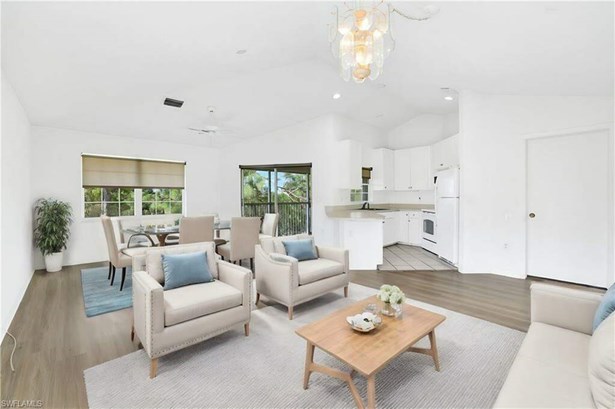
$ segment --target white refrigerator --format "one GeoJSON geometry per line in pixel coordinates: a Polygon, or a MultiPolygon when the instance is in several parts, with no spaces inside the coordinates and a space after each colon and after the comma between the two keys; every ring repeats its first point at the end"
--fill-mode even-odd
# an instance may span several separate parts
{"type": "Polygon", "coordinates": [[[436,173],[436,221],[436,226],[438,234],[437,239],[437,254],[442,258],[456,266],[458,265],[459,242],[459,168],[451,168],[436,173]]]}

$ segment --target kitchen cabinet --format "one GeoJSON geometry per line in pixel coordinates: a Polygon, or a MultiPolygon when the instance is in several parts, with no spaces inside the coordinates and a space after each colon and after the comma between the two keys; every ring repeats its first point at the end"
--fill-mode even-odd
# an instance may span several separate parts
{"type": "Polygon", "coordinates": [[[404,212],[400,212],[399,223],[399,233],[398,240],[400,243],[412,245],[421,245],[422,239],[422,212],[418,211],[406,211],[404,212]]]}
{"type": "Polygon", "coordinates": [[[344,189],[360,189],[362,185],[362,144],[353,140],[348,139],[346,140],[337,141],[337,153],[336,157],[337,163],[338,173],[335,178],[338,183],[338,187],[344,189]]]}
{"type": "Polygon", "coordinates": [[[420,246],[422,243],[422,212],[411,212],[407,218],[408,222],[407,228],[408,234],[408,244],[420,246]]]}
{"type": "Polygon", "coordinates": [[[387,212],[383,213],[378,213],[384,217],[383,224],[383,246],[387,246],[395,244],[399,241],[399,219],[400,217],[399,212],[387,212]]]}
{"type": "Polygon", "coordinates": [[[373,167],[370,183],[372,190],[394,190],[395,187],[394,182],[395,169],[394,165],[395,157],[394,151],[386,148],[372,149],[372,162],[371,166],[373,167]]]}
{"type": "Polygon", "coordinates": [[[394,156],[395,180],[395,190],[407,191],[410,190],[429,190],[433,189],[433,183],[430,163],[431,161],[430,146],[396,150],[394,156]]]}
{"type": "Polygon", "coordinates": [[[459,165],[458,138],[459,138],[458,133],[431,146],[431,155],[432,171],[436,171],[451,168],[459,165]]]}

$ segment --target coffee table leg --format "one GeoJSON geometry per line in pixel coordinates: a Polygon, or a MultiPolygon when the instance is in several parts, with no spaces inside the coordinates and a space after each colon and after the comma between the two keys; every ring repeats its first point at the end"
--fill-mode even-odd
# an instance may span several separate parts
{"type": "Polygon", "coordinates": [[[431,349],[431,354],[435,365],[436,371],[440,371],[440,365],[436,343],[435,330],[434,330],[429,333],[429,337],[431,349]]]}
{"type": "Polygon", "coordinates": [[[311,372],[311,367],[313,363],[314,354],[315,346],[309,342],[307,342],[306,351],[305,367],[304,374],[304,382],[303,387],[304,389],[308,389],[309,380],[311,372]]]}
{"type": "Polygon", "coordinates": [[[367,379],[367,408],[370,409],[375,409],[375,374],[370,376],[367,379]]]}

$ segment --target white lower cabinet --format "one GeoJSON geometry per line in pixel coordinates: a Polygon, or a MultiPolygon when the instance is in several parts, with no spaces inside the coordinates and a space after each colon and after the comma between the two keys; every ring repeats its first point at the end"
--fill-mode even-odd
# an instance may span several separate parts
{"type": "Polygon", "coordinates": [[[400,243],[412,245],[421,245],[422,241],[422,213],[419,211],[407,211],[405,212],[400,212],[399,229],[400,227],[399,241],[400,243]]]}
{"type": "Polygon", "coordinates": [[[387,246],[395,244],[399,241],[399,212],[388,212],[384,213],[378,213],[384,217],[383,224],[383,246],[387,246]]]}

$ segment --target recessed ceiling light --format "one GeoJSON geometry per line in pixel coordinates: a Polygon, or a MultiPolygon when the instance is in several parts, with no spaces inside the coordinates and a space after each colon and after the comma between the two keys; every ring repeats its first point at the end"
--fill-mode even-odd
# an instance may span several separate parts
{"type": "Polygon", "coordinates": [[[237,50],[236,53],[236,54],[241,55],[245,54],[246,52],[247,54],[247,50],[245,49],[239,49],[241,50],[237,50]]]}
{"type": "Polygon", "coordinates": [[[444,99],[447,101],[453,101],[454,99],[454,97],[450,95],[446,95],[445,97],[444,95],[444,99]]]}
{"type": "Polygon", "coordinates": [[[333,99],[337,99],[341,98],[341,94],[340,93],[336,93],[332,95],[333,99]]]}

